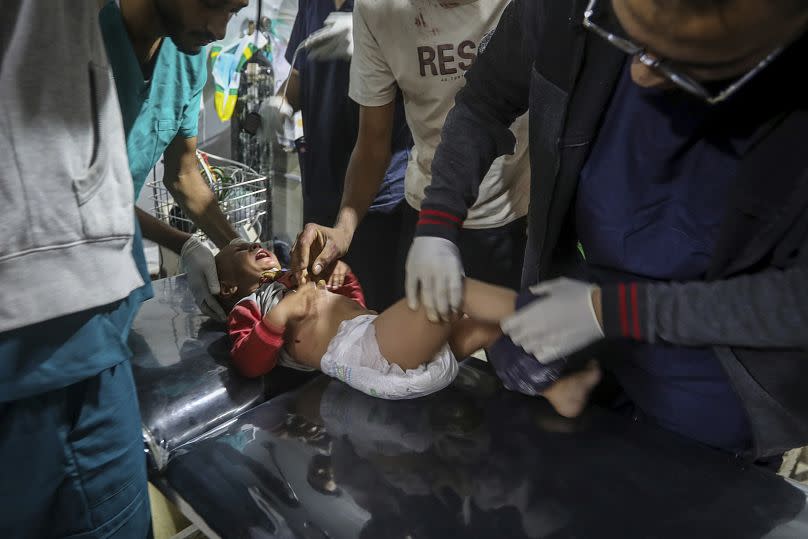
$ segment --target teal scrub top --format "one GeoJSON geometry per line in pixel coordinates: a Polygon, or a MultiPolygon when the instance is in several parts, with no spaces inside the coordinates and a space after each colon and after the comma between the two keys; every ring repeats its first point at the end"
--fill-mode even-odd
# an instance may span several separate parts
{"type": "Polygon", "coordinates": [[[129,163],[137,199],[149,172],[175,137],[192,138],[197,136],[201,96],[207,78],[206,55],[203,51],[193,56],[179,51],[169,37],[164,37],[159,49],[150,80],[145,80],[127,31],[119,8],[115,1],[109,1],[100,12],[99,21],[117,88],[117,92],[123,119],[129,163]]]}
{"type": "MultiPolygon", "coordinates": [[[[126,345],[130,329],[141,303],[153,295],[143,249],[140,228],[135,221],[132,255],[146,284],[119,302],[0,334],[0,357],[13,359],[0,362],[0,403],[21,399],[67,386],[92,376],[129,358],[131,353],[126,345]]],[[[171,141],[178,135],[187,138],[196,137],[201,95],[207,74],[204,54],[188,55],[178,51],[169,38],[163,39],[150,81],[145,81],[124,25],[119,8],[114,1],[110,1],[100,12],[100,24],[116,84],[125,130],[128,156],[137,198],[148,174],[171,141]]]]}

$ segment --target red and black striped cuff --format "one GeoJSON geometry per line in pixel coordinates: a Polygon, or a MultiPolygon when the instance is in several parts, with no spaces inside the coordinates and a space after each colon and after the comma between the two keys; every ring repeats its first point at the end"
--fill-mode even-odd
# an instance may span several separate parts
{"type": "Polygon", "coordinates": [[[601,301],[605,337],[628,338],[639,341],[650,341],[647,329],[645,291],[642,284],[634,283],[620,283],[602,286],[601,301]]]}
{"type": "Polygon", "coordinates": [[[415,236],[425,236],[440,237],[456,243],[458,239],[459,231],[462,226],[463,218],[443,210],[431,208],[422,208],[419,215],[419,219],[417,223],[415,236]]]}

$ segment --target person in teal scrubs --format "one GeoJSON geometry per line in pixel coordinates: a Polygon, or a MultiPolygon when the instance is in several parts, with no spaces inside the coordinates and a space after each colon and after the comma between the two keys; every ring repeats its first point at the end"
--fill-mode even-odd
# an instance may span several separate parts
{"type": "MultiPolygon", "coordinates": [[[[196,124],[205,71],[204,43],[222,37],[229,17],[248,2],[232,0],[123,0],[103,5],[100,18],[103,37],[96,22],[99,4],[92,0],[56,3],[45,0],[8,0],[3,6],[9,17],[0,17],[0,100],[5,104],[0,120],[0,149],[13,149],[10,170],[0,176],[0,191],[11,194],[19,181],[30,186],[19,195],[44,218],[33,221],[35,233],[0,236],[0,257],[5,263],[3,277],[22,279],[20,269],[29,260],[31,280],[4,289],[0,357],[0,460],[6,464],[0,482],[0,537],[142,538],[152,535],[140,417],[127,340],[133,320],[142,301],[151,294],[139,227],[133,232],[120,224],[134,218],[132,192],[120,182],[127,173],[123,134],[136,193],[140,191],[148,172],[163,152],[166,156],[166,182],[177,200],[217,244],[224,245],[235,236],[195,168],[196,124]],[[117,85],[123,123],[111,98],[110,66],[117,85]],[[46,283],[42,282],[41,260],[30,260],[40,252],[48,253],[46,283]],[[94,188],[76,193],[90,175],[95,170],[94,188]],[[101,278],[85,276],[76,269],[100,269],[101,278]],[[63,293],[40,298],[44,284],[63,293]],[[81,306],[85,295],[92,298],[82,310],[72,311],[70,300],[81,306]],[[42,66],[48,66],[49,77],[41,78],[42,66]],[[91,158],[89,166],[81,160],[85,153],[91,158]],[[84,287],[75,285],[84,276],[84,287]]],[[[146,216],[139,215],[144,235],[187,254],[190,277],[205,273],[208,250],[146,216]]],[[[4,214],[3,230],[9,231],[10,218],[4,214]]]]}
{"type": "MultiPolygon", "coordinates": [[[[164,184],[186,213],[219,248],[238,237],[221,211],[210,188],[199,172],[196,156],[198,119],[203,89],[207,76],[205,45],[224,37],[227,22],[232,15],[248,4],[246,0],[108,0],[100,12],[99,21],[115,80],[124,123],[128,156],[137,199],[149,172],[163,154],[164,158],[164,184]]],[[[188,273],[189,285],[198,305],[208,315],[223,319],[225,314],[213,296],[219,292],[213,254],[193,236],[168,226],[142,210],[135,209],[144,237],[168,248],[180,255],[182,266],[188,273]]]]}

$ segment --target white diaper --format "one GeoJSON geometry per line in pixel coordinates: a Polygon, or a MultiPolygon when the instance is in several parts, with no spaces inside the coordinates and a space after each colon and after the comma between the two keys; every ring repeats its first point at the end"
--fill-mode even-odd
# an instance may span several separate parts
{"type": "Polygon", "coordinates": [[[402,370],[400,366],[388,362],[382,355],[378,346],[375,329],[373,322],[377,315],[363,315],[341,323],[337,333],[331,341],[325,354],[321,360],[321,369],[325,374],[343,381],[352,387],[372,396],[392,400],[416,398],[441,390],[450,384],[458,374],[458,364],[448,344],[444,345],[431,361],[414,369],[402,370]]]}

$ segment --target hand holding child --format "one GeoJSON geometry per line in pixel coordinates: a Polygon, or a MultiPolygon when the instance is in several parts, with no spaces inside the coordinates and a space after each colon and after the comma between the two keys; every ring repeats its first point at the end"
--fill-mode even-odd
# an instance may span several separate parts
{"type": "Polygon", "coordinates": [[[351,268],[343,261],[338,261],[335,265],[333,270],[327,280],[327,285],[328,289],[333,290],[337,289],[343,286],[347,274],[351,272],[351,268]]]}

